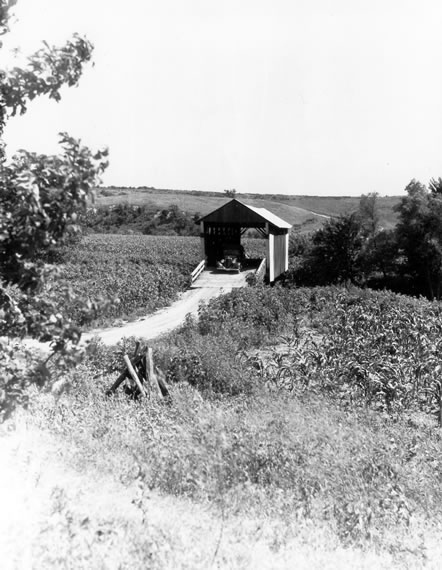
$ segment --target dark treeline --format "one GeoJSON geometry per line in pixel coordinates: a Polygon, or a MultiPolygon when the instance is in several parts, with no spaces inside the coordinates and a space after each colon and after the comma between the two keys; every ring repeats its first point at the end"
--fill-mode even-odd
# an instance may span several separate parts
{"type": "Polygon", "coordinates": [[[160,210],[154,204],[132,205],[125,202],[114,205],[91,208],[81,217],[81,225],[86,232],[101,233],[117,233],[124,234],[135,233],[151,235],[199,235],[199,227],[196,222],[200,216],[199,212],[192,214],[181,210],[177,205],[173,204],[166,208],[160,210]]]}
{"type": "Polygon", "coordinates": [[[442,178],[431,180],[428,187],[413,179],[406,188],[407,194],[396,207],[398,222],[394,229],[386,230],[380,227],[376,193],[361,196],[359,211],[329,220],[322,228],[307,236],[292,234],[290,244],[291,264],[288,279],[298,285],[321,285],[341,283],[351,283],[378,289],[387,288],[400,293],[425,296],[431,299],[440,299],[442,294],[442,178]]]}

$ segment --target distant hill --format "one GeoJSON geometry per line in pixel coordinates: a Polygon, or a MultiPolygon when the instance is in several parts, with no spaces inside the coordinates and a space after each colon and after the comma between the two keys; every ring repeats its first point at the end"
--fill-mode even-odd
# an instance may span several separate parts
{"type": "MultiPolygon", "coordinates": [[[[303,233],[316,229],[322,225],[327,217],[334,217],[357,210],[359,202],[359,197],[304,196],[297,195],[237,193],[237,199],[254,206],[266,208],[295,226],[303,233]]],[[[175,204],[184,211],[204,215],[224,204],[229,199],[224,193],[197,191],[161,189],[142,187],[138,188],[116,187],[101,187],[96,189],[97,196],[96,205],[109,205],[121,203],[127,203],[135,205],[150,204],[160,209],[175,204]]],[[[379,197],[380,227],[389,228],[394,226],[398,218],[393,208],[399,201],[400,197],[379,197]]]]}

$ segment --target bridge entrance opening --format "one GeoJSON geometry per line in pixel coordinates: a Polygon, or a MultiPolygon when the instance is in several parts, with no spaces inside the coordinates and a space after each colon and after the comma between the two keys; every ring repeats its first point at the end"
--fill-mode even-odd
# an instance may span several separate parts
{"type": "MultiPolygon", "coordinates": [[[[241,238],[248,229],[252,228],[257,230],[267,240],[266,255],[267,278],[271,283],[288,268],[288,238],[291,225],[266,209],[247,205],[238,200],[234,199],[200,219],[201,254],[206,266],[215,268],[224,268],[226,258],[234,258],[242,267],[247,265],[247,259],[243,256],[244,250],[241,243],[241,238]]],[[[259,264],[260,260],[254,260],[259,264]]]]}

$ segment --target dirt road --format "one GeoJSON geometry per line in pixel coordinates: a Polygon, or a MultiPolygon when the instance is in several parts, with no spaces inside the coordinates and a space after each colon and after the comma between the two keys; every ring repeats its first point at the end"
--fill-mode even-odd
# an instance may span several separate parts
{"type": "Polygon", "coordinates": [[[98,336],[104,344],[109,345],[115,344],[124,337],[134,336],[148,340],[162,335],[180,326],[185,320],[188,314],[196,316],[201,302],[205,302],[223,293],[229,292],[232,288],[224,287],[200,288],[190,289],[184,292],[178,300],[171,305],[137,321],[125,324],[119,327],[113,327],[106,329],[98,329],[82,335],[82,343],[98,336]]]}
{"type": "MultiPolygon", "coordinates": [[[[239,274],[233,273],[221,273],[205,270],[191,288],[180,295],[179,299],[169,306],[136,321],[103,329],[96,329],[83,334],[81,338],[81,345],[95,337],[100,337],[103,343],[107,345],[113,345],[123,338],[133,336],[149,340],[155,338],[173,330],[184,322],[188,314],[196,316],[201,302],[206,302],[222,294],[230,292],[232,289],[247,286],[247,275],[255,270],[243,271],[239,274]]],[[[33,339],[25,339],[24,343],[30,348],[38,349],[44,352],[49,352],[49,344],[41,343],[33,339]]]]}
{"type": "Polygon", "coordinates": [[[109,345],[116,344],[121,338],[133,336],[149,340],[171,331],[181,325],[185,321],[187,314],[197,316],[200,303],[205,302],[224,293],[229,293],[232,289],[246,286],[247,275],[255,270],[243,271],[239,273],[221,273],[205,270],[190,289],[181,294],[180,298],[171,305],[139,320],[119,327],[113,327],[106,329],[98,329],[82,335],[82,342],[86,342],[94,337],[99,336],[104,344],[109,345]]]}

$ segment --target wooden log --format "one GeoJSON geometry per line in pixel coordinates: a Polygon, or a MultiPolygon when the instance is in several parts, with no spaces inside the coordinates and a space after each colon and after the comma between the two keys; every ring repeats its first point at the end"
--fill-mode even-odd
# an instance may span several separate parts
{"type": "Polygon", "coordinates": [[[171,396],[169,388],[165,380],[164,374],[159,370],[157,369],[156,377],[161,391],[164,398],[170,398],[171,396]]]}
{"type": "Polygon", "coordinates": [[[129,355],[124,355],[124,360],[126,364],[128,370],[131,376],[137,385],[141,395],[146,396],[147,395],[143,386],[130,360],[128,356],[129,355]]]}
{"type": "Polygon", "coordinates": [[[144,355],[143,355],[138,365],[138,370],[139,376],[141,376],[144,380],[146,382],[146,386],[148,386],[148,376],[146,360],[146,356],[144,355]]]}
{"type": "MultiPolygon", "coordinates": [[[[129,373],[126,367],[124,369],[110,388],[106,391],[106,395],[110,395],[115,392],[115,391],[128,376],[130,374],[129,373]]],[[[132,360],[133,367],[134,366],[136,366],[140,362],[143,357],[142,355],[138,355],[137,357],[132,360]]]]}
{"type": "Polygon", "coordinates": [[[131,358],[134,359],[137,357],[140,346],[140,341],[136,341],[136,343],[133,357],[131,358]]]}
{"type": "Polygon", "coordinates": [[[125,368],[110,388],[106,391],[106,395],[110,395],[115,392],[115,391],[120,385],[127,377],[128,373],[127,369],[125,368]]]}
{"type": "Polygon", "coordinates": [[[153,357],[153,352],[150,346],[147,351],[147,361],[149,381],[151,387],[153,391],[159,399],[163,399],[163,395],[160,386],[158,382],[157,376],[154,370],[153,357]]]}

